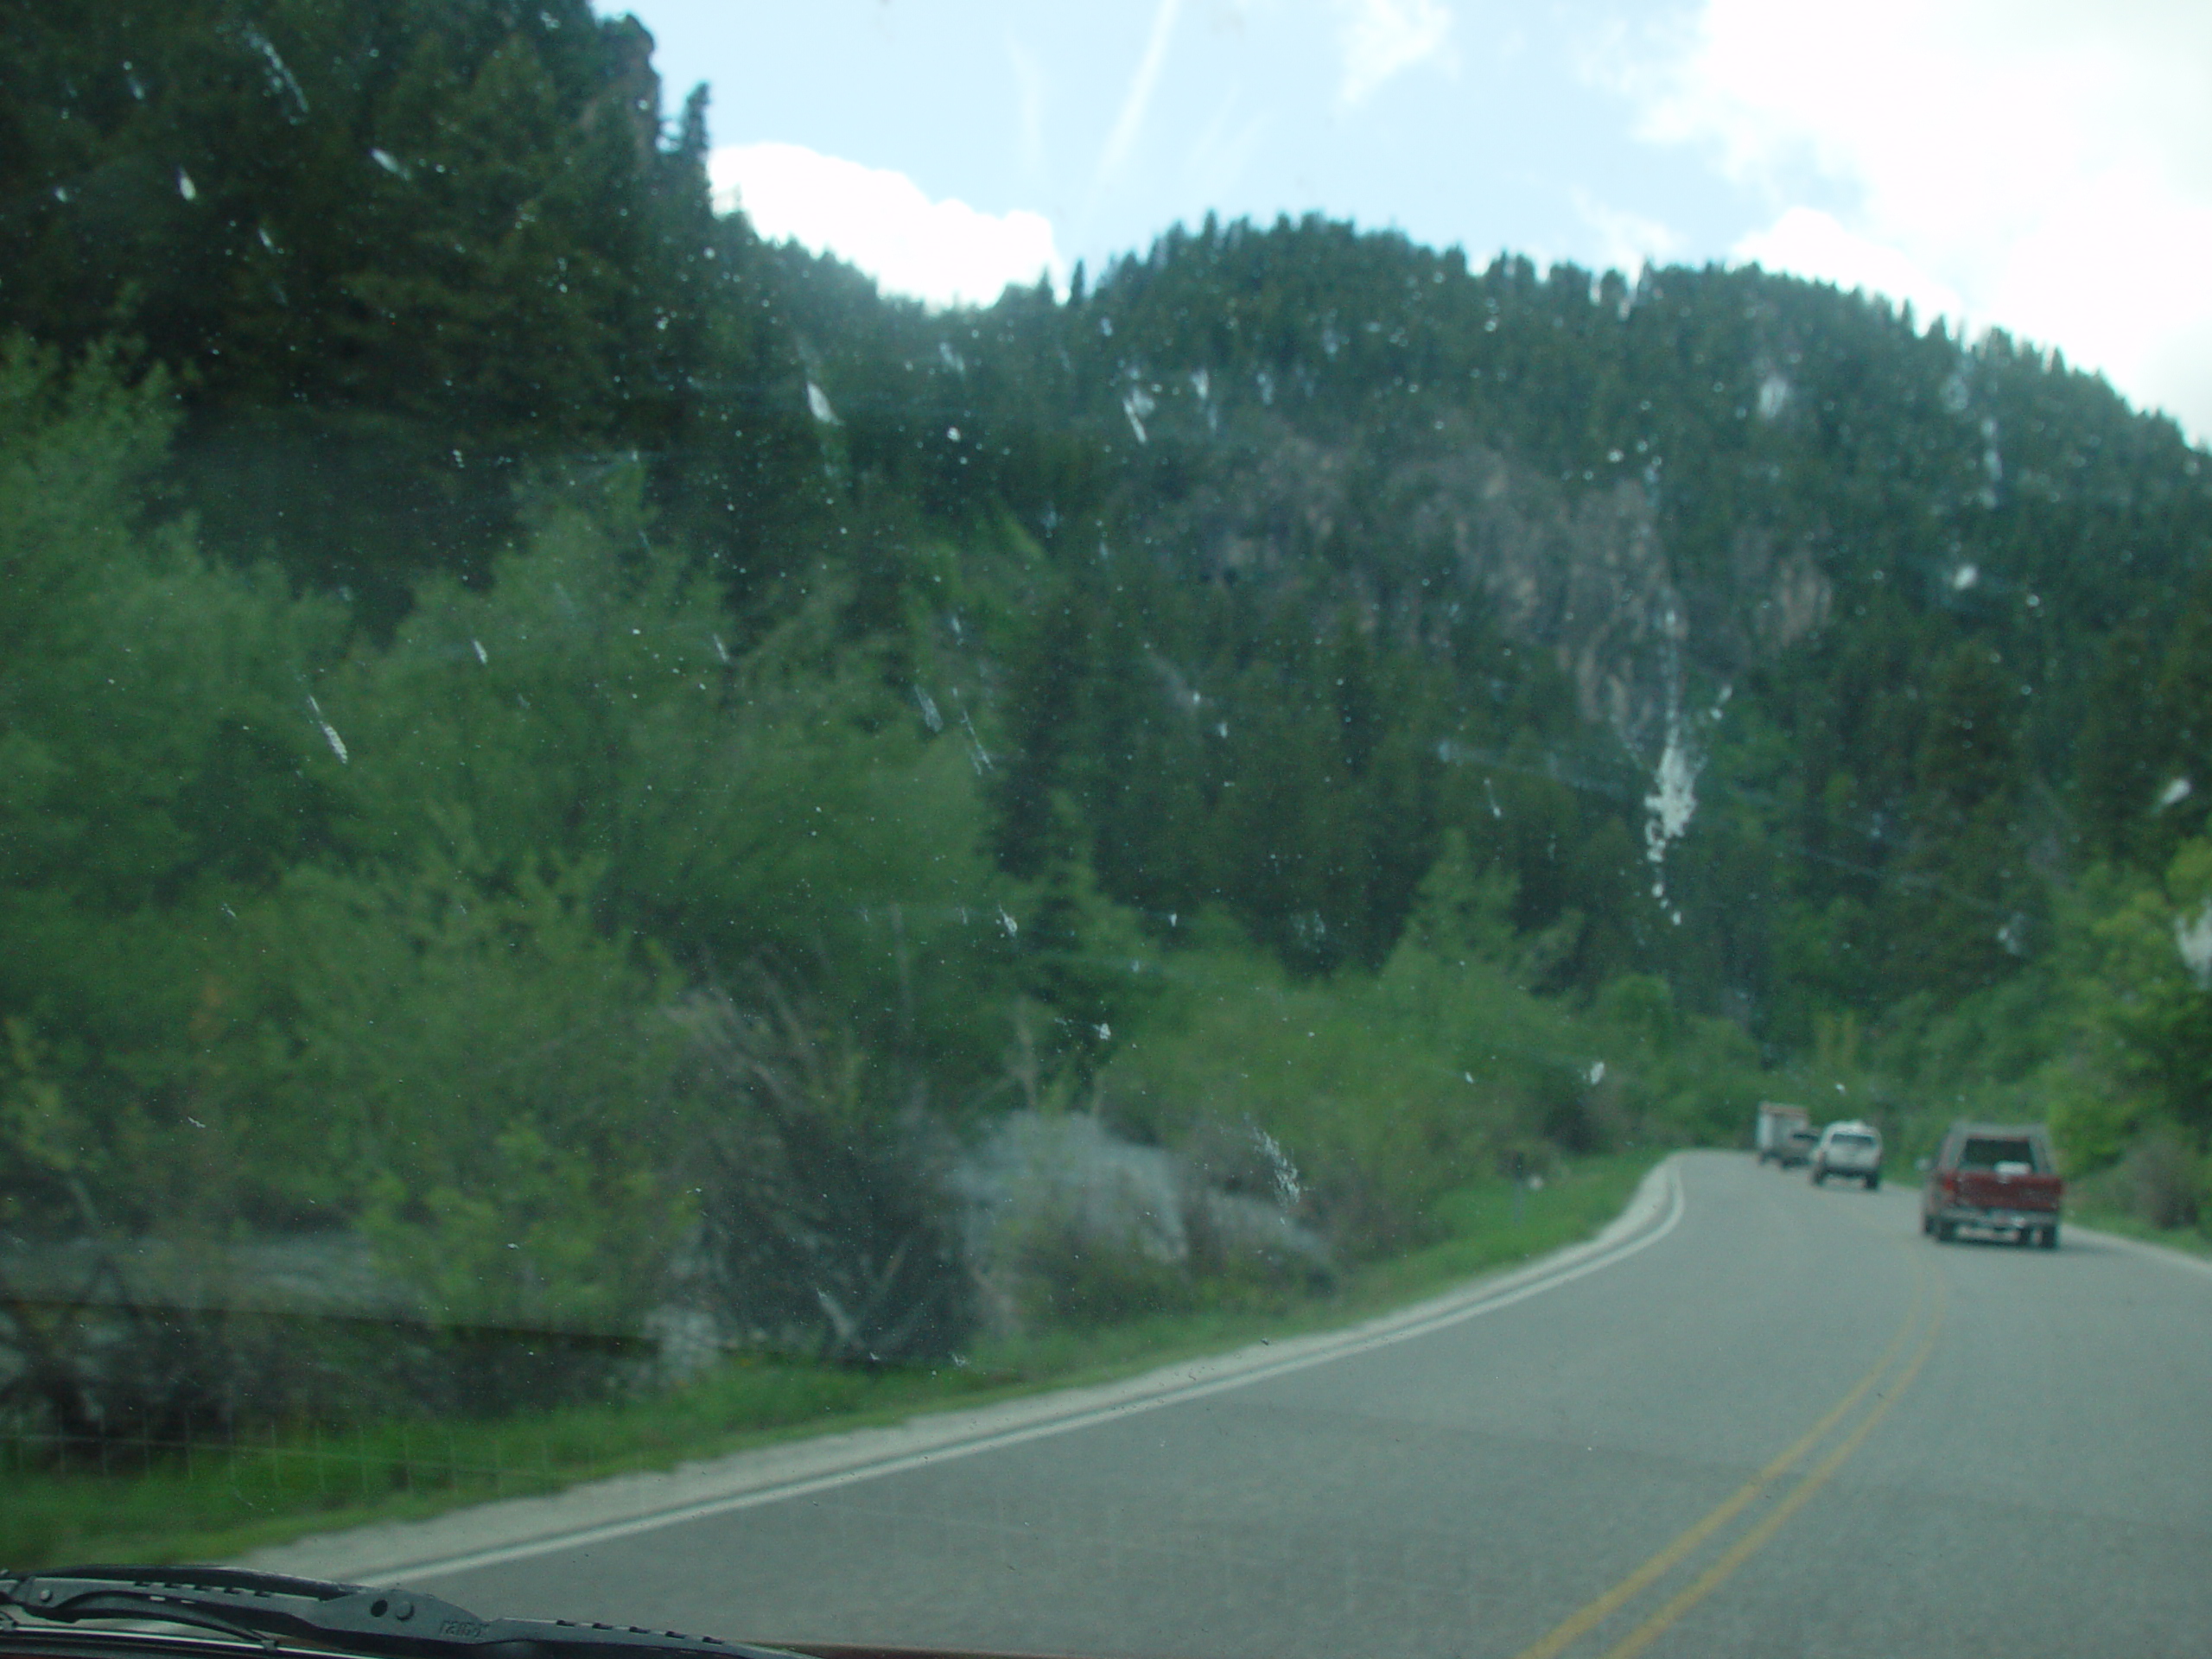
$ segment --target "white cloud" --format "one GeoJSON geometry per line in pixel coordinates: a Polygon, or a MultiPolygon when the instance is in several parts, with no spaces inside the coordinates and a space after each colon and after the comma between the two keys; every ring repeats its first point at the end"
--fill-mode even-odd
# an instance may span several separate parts
{"type": "Polygon", "coordinates": [[[1971,309],[1957,291],[1932,276],[1898,248],[1852,231],[1826,210],[1794,206],[1783,213],[1770,226],[1741,238],[1729,251],[1730,261],[1830,282],[1845,289],[1859,289],[1911,304],[1923,325],[1939,315],[1966,319],[1971,309]]]}
{"type": "Polygon", "coordinates": [[[769,240],[793,239],[813,251],[835,254],[873,276],[881,289],[938,306],[990,303],[1011,283],[1033,283],[1042,273],[1061,286],[1067,274],[1048,219],[1020,209],[994,216],[955,200],[932,200],[905,175],[823,155],[793,143],[760,143],[718,148],[709,153],[709,171],[717,207],[725,212],[741,206],[757,232],[769,240]]]}
{"type": "Polygon", "coordinates": [[[2212,8],[2194,0],[2107,0],[2094,8],[2049,0],[1863,0],[1850,8],[1783,0],[1708,0],[1686,48],[1664,65],[1622,76],[1644,102],[1646,137],[1713,145],[1726,174],[1772,200],[1776,219],[1738,246],[1736,256],[1834,280],[1864,283],[2063,349],[2075,362],[2101,368],[2131,397],[2165,406],[2201,435],[2212,425],[2212,8]]]}
{"type": "Polygon", "coordinates": [[[1363,105],[1384,84],[1402,72],[1432,60],[1447,68],[1454,65],[1450,39],[1453,19],[1450,9],[1440,0],[1338,0],[1341,17],[1339,34],[1343,70],[1338,96],[1340,106],[1350,110],[1363,105]]]}
{"type": "Polygon", "coordinates": [[[1599,235],[1602,245],[1597,262],[1601,269],[1615,270],[1632,276],[1647,264],[1662,263],[1681,251],[1682,238],[1665,224],[1628,211],[1612,207],[1579,188],[1573,196],[1579,216],[1599,235]]]}

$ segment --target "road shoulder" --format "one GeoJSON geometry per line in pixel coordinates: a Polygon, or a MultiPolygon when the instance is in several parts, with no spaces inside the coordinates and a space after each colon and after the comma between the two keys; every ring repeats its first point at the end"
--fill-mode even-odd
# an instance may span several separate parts
{"type": "Polygon", "coordinates": [[[901,1421],[772,1445],[656,1471],[584,1483],[555,1494],[499,1501],[421,1520],[386,1522],[307,1537],[251,1552],[238,1563],[257,1569],[352,1582],[389,1582],[531,1554],[598,1536],[642,1530],[698,1514],[779,1500],[804,1491],[1087,1425],[1400,1341],[1541,1293],[1653,1243],[1680,1218],[1682,1200],[1677,1160],[1655,1165],[1620,1214],[1594,1237],[1345,1328],[1251,1344],[1219,1355],[1181,1361],[1103,1384],[1071,1387],[979,1407],[927,1412],[901,1421]]]}
{"type": "Polygon", "coordinates": [[[2140,1240],[2070,1221],[2065,1224],[2065,1234],[2073,1238],[2091,1240],[2101,1246],[2120,1249],[2162,1262],[2207,1278],[2212,1278],[2212,1259],[2150,1241],[2140,1240]]]}

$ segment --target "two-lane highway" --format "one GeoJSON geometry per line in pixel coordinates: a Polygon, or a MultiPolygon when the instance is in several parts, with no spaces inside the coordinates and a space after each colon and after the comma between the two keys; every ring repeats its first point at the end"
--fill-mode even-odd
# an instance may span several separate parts
{"type": "Polygon", "coordinates": [[[1910,1190],[1821,1189],[1736,1154],[1696,1154],[1675,1161],[1681,1203],[1647,1246],[1480,1316],[1316,1363],[973,1453],[849,1474],[786,1499],[506,1552],[494,1564],[405,1572],[405,1580],[486,1611],[610,1620],[751,1637],[1114,1655],[1853,1655],[1990,1651],[2013,1656],[2167,1655],[2212,1651],[2212,1272],[2074,1234],[2056,1253],[1923,1239],[1910,1190]]]}

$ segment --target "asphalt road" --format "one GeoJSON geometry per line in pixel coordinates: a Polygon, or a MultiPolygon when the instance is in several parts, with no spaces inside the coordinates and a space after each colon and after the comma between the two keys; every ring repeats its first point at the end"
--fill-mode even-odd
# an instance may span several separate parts
{"type": "Polygon", "coordinates": [[[2154,1656],[2212,1652],[2212,1274],[2110,1242],[2069,1236],[2057,1253],[1923,1239],[1910,1190],[1825,1189],[1729,1154],[1679,1160],[1680,1202],[1645,1247],[1493,1312],[1410,1338],[994,1450],[853,1478],[791,1498],[408,1580],[483,1611],[632,1622],[736,1637],[1103,1655],[1839,1655],[2154,1656]]]}

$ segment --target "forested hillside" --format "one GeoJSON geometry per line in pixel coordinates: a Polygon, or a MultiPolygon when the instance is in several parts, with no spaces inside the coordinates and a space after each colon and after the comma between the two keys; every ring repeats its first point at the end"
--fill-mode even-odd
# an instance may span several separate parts
{"type": "MultiPolygon", "coordinates": [[[[1925,327],[1882,301],[1748,270],[1541,270],[1317,219],[1180,228],[1058,296],[1016,289],[988,310],[931,313],[709,209],[704,91],[667,118],[643,29],[570,0],[174,0],[0,12],[0,1220],[22,1266],[55,1239],[162,1243],[203,1280],[243,1242],[342,1236],[434,1330],[626,1331],[679,1280],[753,1338],[855,1359],[946,1352],[981,1320],[1048,1317],[1052,1294],[978,1280],[950,1172],[1016,1114],[1091,1113],[1119,1139],[1168,1147],[1222,1194],[1268,1193],[1320,1257],[1258,1251],[1249,1272],[1295,1277],[1418,1240],[1454,1182],[1624,1143],[1737,1142],[1762,1094],[1877,1118],[1907,1152],[1958,1109],[2055,1120],[2077,1173],[2123,1166],[2163,1221],[2194,1217],[2212,1120],[2212,475],[2173,426],[2030,344],[1925,327]]],[[[9,1408],[76,1421],[248,1412],[207,1352],[249,1337],[174,1323],[135,1361],[86,1361],[18,1285],[9,1408]]],[[[375,1389],[485,1388],[417,1355],[375,1389]]],[[[1055,1235],[1006,1258],[1049,1280],[1055,1235]]]]}

